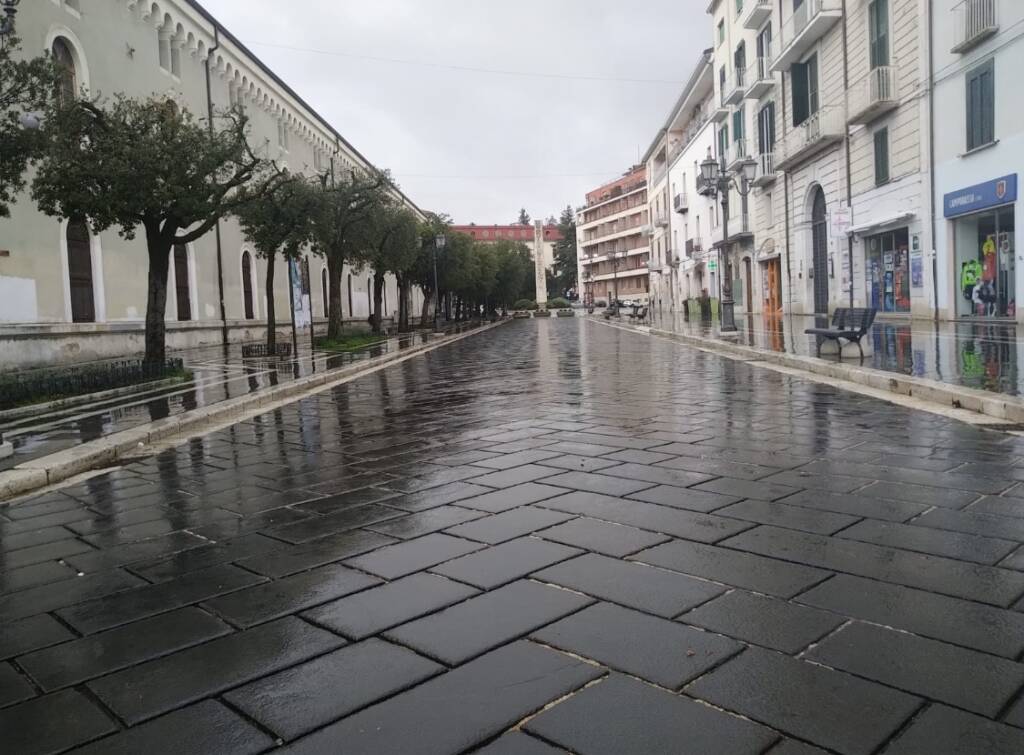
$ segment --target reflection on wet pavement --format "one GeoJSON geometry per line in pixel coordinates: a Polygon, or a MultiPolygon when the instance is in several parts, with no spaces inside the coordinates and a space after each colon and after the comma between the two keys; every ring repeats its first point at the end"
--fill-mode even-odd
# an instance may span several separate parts
{"type": "Polygon", "coordinates": [[[794,751],[921,753],[1024,753],[1024,440],[620,329],[579,318],[516,321],[315,394],[142,460],[0,510],[0,725],[5,753],[267,752],[442,753],[755,753],[794,751]]]}
{"type": "MultiPolygon", "coordinates": [[[[869,339],[875,353],[866,359],[865,365],[881,370],[1012,395],[1024,395],[1024,382],[1018,364],[1019,340],[1016,326],[1012,323],[975,321],[944,322],[876,319],[869,339]]],[[[805,315],[758,315],[737,316],[737,324],[741,331],[741,343],[763,349],[807,356],[815,356],[815,337],[803,334],[807,327],[829,327],[828,318],[805,315]]],[[[717,323],[703,323],[695,318],[687,320],[680,315],[654,312],[651,325],[656,328],[705,337],[716,337],[717,323]]]]}

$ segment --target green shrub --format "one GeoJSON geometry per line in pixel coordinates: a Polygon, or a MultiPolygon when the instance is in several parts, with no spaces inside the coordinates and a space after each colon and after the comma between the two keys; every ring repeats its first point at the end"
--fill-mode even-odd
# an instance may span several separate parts
{"type": "Polygon", "coordinates": [[[515,302],[513,306],[513,310],[535,310],[539,307],[536,302],[531,300],[521,299],[515,302]]]}
{"type": "Polygon", "coordinates": [[[561,297],[557,297],[550,300],[547,305],[549,309],[563,309],[571,307],[571,303],[567,300],[561,297]]]}

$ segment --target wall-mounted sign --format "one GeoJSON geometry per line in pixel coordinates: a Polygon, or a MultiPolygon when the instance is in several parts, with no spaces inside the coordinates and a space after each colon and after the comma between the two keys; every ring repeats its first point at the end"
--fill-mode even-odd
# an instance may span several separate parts
{"type": "Polygon", "coordinates": [[[961,189],[944,195],[944,216],[950,218],[1017,201],[1018,190],[1017,174],[1011,174],[994,180],[961,189]]]}
{"type": "Polygon", "coordinates": [[[853,221],[852,209],[848,206],[841,206],[832,209],[830,213],[830,220],[831,234],[832,238],[846,238],[853,221]]]}

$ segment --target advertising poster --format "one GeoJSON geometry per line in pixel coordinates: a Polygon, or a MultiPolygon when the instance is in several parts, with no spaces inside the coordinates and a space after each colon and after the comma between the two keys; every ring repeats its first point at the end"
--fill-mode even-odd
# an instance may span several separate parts
{"type": "Polygon", "coordinates": [[[919,252],[913,252],[910,259],[911,285],[914,288],[921,288],[924,286],[923,275],[923,255],[919,252]]]}

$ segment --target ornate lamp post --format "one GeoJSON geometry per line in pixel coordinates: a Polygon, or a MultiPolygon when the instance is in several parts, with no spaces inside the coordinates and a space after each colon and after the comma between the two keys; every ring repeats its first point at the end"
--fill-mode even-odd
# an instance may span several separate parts
{"type": "Polygon", "coordinates": [[[0,21],[0,38],[12,35],[15,30],[15,24],[14,19],[20,0],[0,0],[0,8],[2,8],[4,16],[0,21]]]}
{"type": "Polygon", "coordinates": [[[714,159],[709,148],[707,159],[700,164],[701,173],[700,180],[709,195],[719,197],[722,209],[723,225],[723,269],[721,273],[725,276],[722,288],[721,317],[720,334],[731,335],[738,332],[735,322],[728,224],[729,212],[729,191],[734,188],[740,196],[745,198],[751,191],[751,184],[756,177],[757,167],[756,161],[749,159],[742,161],[734,173],[730,174],[726,169],[724,156],[718,161],[714,159]]]}

